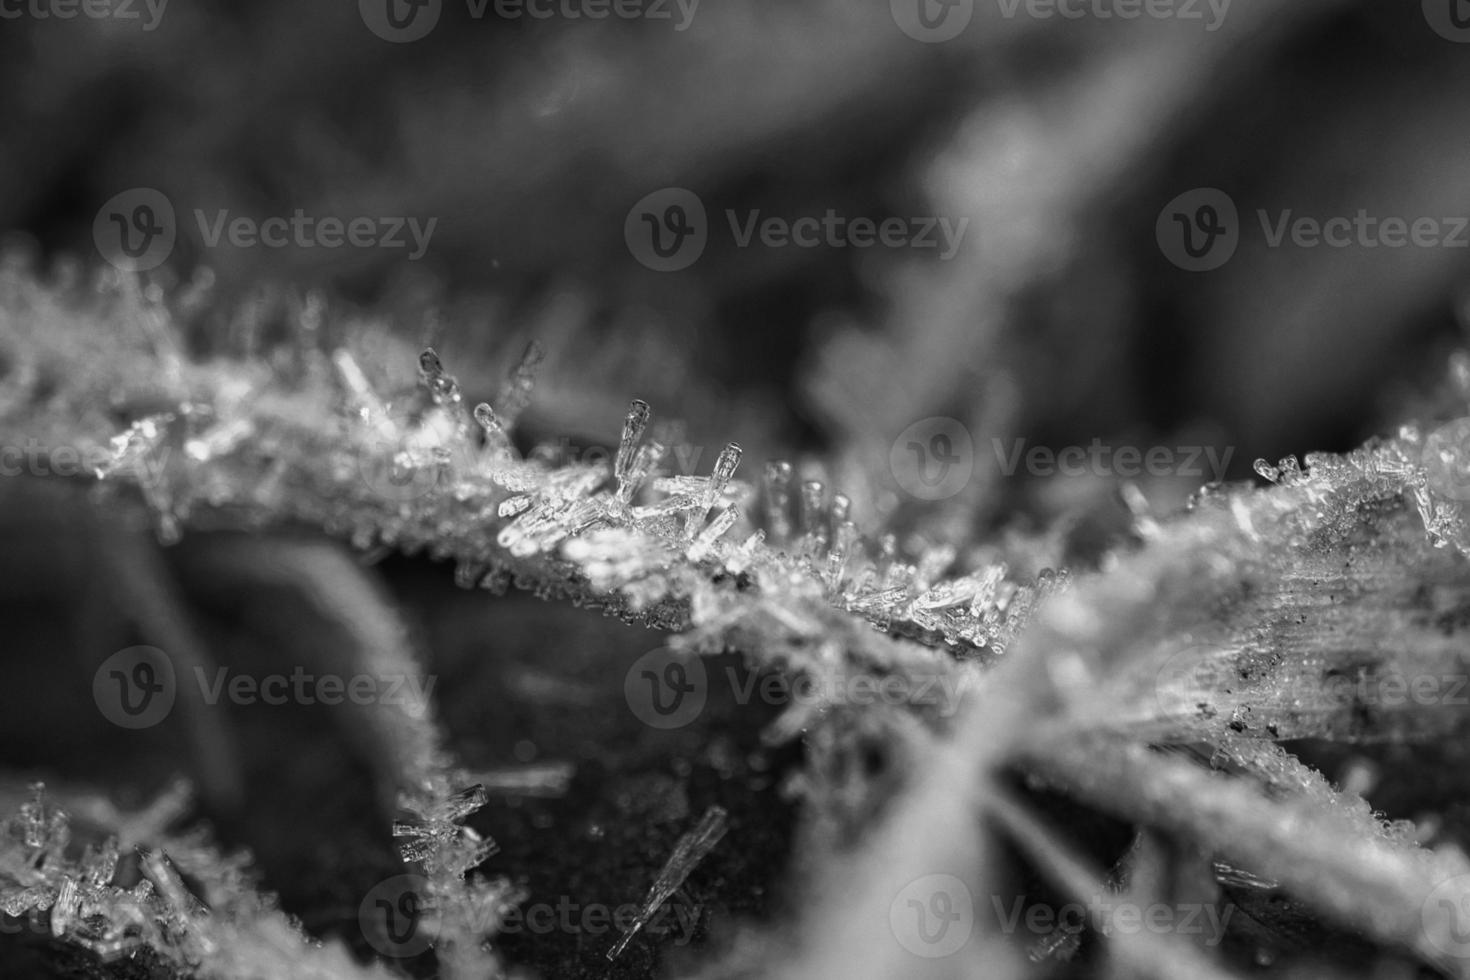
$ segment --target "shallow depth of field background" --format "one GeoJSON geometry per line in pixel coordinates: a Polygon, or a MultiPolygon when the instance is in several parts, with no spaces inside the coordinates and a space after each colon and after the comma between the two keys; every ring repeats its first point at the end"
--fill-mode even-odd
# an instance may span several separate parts
{"type": "Polygon", "coordinates": [[[686,416],[699,442],[742,436],[762,445],[827,448],[884,441],[925,415],[985,416],[1005,431],[1055,446],[1101,438],[1148,444],[1166,437],[1238,447],[1230,475],[1248,475],[1252,458],[1353,445],[1456,336],[1455,312],[1470,248],[1266,248],[1253,213],[1446,217],[1470,213],[1470,151],[1463,140],[1470,46],[1442,38],[1419,3],[1234,0],[1216,30],[1208,4],[1188,4],[1202,19],[1037,18],[1001,0],[977,0],[968,27],[946,43],[924,44],[901,32],[887,3],[704,0],[688,22],[672,2],[667,20],[475,17],[466,1],[448,2],[426,39],[395,45],[372,34],[354,2],[173,3],[150,32],[141,20],[0,20],[0,227],[28,234],[45,253],[99,261],[89,232],[100,205],[127,187],[158,187],[179,207],[182,230],[172,269],[208,263],[225,293],[247,295],[267,283],[313,288],[394,316],[406,331],[435,337],[451,367],[534,334],[552,350],[538,417],[550,433],[595,424],[636,392],[663,411],[686,416]],[[439,219],[427,256],[415,263],[394,249],[203,249],[188,210],[251,215],[419,216],[439,219]],[[833,209],[846,216],[970,218],[966,247],[949,263],[917,249],[736,248],[722,212],[798,217],[833,209]],[[1183,273],[1164,260],[1153,237],[1158,211],[1181,191],[1219,186],[1239,203],[1246,237],[1234,259],[1216,273],[1183,273]],[[656,274],[633,261],[622,235],[633,202],[667,185],[693,189],[708,206],[715,234],[700,262],[680,273],[656,274]]]}
{"type": "MultiPolygon", "coordinates": [[[[1036,18],[1005,0],[974,0],[969,26],[943,44],[915,41],[881,0],[702,0],[684,31],[671,20],[476,17],[451,0],[427,38],[395,45],[369,31],[355,0],[169,3],[155,31],[122,19],[43,19],[1,0],[0,59],[0,231],[59,269],[101,264],[91,232],[101,205],[127,188],[156,187],[179,209],[179,245],[154,278],[170,288],[210,268],[216,300],[191,327],[200,352],[231,350],[240,309],[279,334],[308,290],[434,345],[477,400],[532,336],[548,351],[527,423],[532,435],[607,445],[631,396],[685,422],[706,474],[719,445],[737,439],[749,458],[824,457],[835,486],[860,490],[907,426],[933,415],[960,419],[975,436],[977,480],[955,503],[970,530],[1049,521],[1080,507],[1120,509],[1111,482],[1060,484],[997,474],[992,438],[1045,445],[1209,446],[1232,453],[1227,478],[1249,479],[1254,458],[1353,447],[1415,402],[1461,337],[1470,247],[1268,247],[1255,215],[1470,217],[1470,47],[1433,28],[1456,0],[1234,0],[1216,31],[1203,19],[1036,18]],[[401,250],[203,247],[193,209],[236,214],[437,218],[428,254],[410,263],[401,250]],[[964,247],[946,262],[929,250],[737,247],[725,210],[743,215],[969,219],[964,247]],[[688,270],[660,274],[634,260],[623,229],[634,202],[666,186],[692,189],[710,211],[711,245],[688,270]],[[1241,246],[1220,270],[1186,273],[1167,260],[1154,233],[1160,210],[1186,190],[1221,188],[1241,209],[1241,246]]],[[[505,848],[494,870],[530,873],[533,886],[607,895],[657,864],[730,777],[758,786],[737,845],[714,853],[705,901],[727,918],[775,916],[791,828],[778,790],[793,753],[760,754],[761,719],[726,706],[674,742],[631,724],[618,697],[622,667],[657,639],[557,605],[453,591],[446,569],[395,558],[379,566],[437,672],[446,723],[471,767],[551,760],[576,759],[578,778],[568,799],[488,809],[482,829],[505,848]]],[[[3,757],[8,768],[55,768],[144,797],[188,756],[166,734],[122,759],[103,720],[69,712],[56,678],[69,676],[79,583],[101,580],[85,529],[56,500],[8,485],[0,529],[14,566],[0,581],[12,657],[3,757]]],[[[254,847],[271,886],[314,933],[352,933],[353,901],[395,864],[359,760],[310,715],[236,718],[250,792],[241,806],[211,812],[225,840],[254,847]],[[260,748],[291,737],[317,748],[283,759],[260,748]]],[[[222,659],[267,665],[272,646],[254,628],[284,614],[295,643],[330,642],[308,614],[271,595],[234,595],[189,570],[208,542],[188,541],[168,557],[222,659]]],[[[510,960],[564,976],[601,965],[601,947],[559,936],[506,942],[510,960]]],[[[658,956],[638,945],[614,975],[647,976],[658,956]]],[[[1195,479],[1151,486],[1154,499],[1178,502],[1195,479]]],[[[893,505],[854,493],[859,520],[893,505]]]]}

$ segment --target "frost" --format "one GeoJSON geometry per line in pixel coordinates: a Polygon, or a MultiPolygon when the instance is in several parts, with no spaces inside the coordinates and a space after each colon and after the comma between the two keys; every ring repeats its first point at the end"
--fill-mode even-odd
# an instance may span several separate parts
{"type": "Polygon", "coordinates": [[[648,923],[662,906],[684,883],[690,874],[726,834],[728,814],[722,807],[712,806],[703,815],[697,825],[680,838],[673,853],[662,868],[643,903],[635,920],[623,937],[607,953],[607,960],[615,960],[639,931],[648,923]]]}
{"type": "MultiPolygon", "coordinates": [[[[490,401],[470,405],[452,359],[366,331],[323,349],[332,331],[310,329],[285,353],[193,359],[185,354],[165,299],[121,278],[62,299],[10,264],[0,275],[0,344],[12,369],[0,379],[0,421],[11,430],[95,453],[102,492],[142,501],[165,542],[198,527],[316,526],[373,554],[394,549],[452,563],[463,588],[519,587],[675,633],[672,646],[693,654],[739,649],[757,666],[837,692],[851,678],[882,678],[959,693],[953,704],[851,704],[834,695],[790,705],[764,733],[771,744],[804,738],[807,764],[785,789],[803,804],[802,904],[797,937],[751,972],[760,975],[904,975],[905,959],[885,921],[895,894],[937,869],[966,873],[977,896],[1000,894],[998,840],[1012,843],[1060,888],[1078,891],[1109,879],[1056,840],[1021,802],[1017,786],[1044,786],[1210,862],[1205,891],[1253,879],[1281,886],[1321,918],[1462,977],[1470,968],[1442,952],[1470,895],[1470,865],[1456,849],[1420,847],[1407,825],[1385,822],[1356,791],[1335,787],[1277,743],[1305,738],[1345,744],[1439,740],[1464,730],[1461,705],[1375,698],[1385,678],[1463,674],[1470,492],[1470,359],[1457,355],[1438,414],[1343,455],[1315,454],[1256,464],[1269,486],[1203,487],[1183,514],[1156,514],[1142,488],[1119,488],[1132,526],[1092,567],[1064,569],[1051,531],[1017,541],[930,541],[855,513],[869,488],[838,487],[840,474],[726,445],[705,475],[667,474],[667,459],[692,448],[641,399],[601,423],[618,445],[610,463],[560,463],[551,446],[515,451],[542,352],[530,345],[490,401]],[[892,760],[876,777],[862,763],[874,745],[892,760]],[[67,379],[43,398],[40,377],[67,379]]],[[[173,829],[190,807],[177,788],[148,810],[124,813],[82,794],[60,806],[38,790],[15,801],[0,844],[0,908],[107,959],[146,950],[198,977],[387,977],[334,944],[309,941],[251,878],[244,855],[224,855],[203,835],[173,829]],[[101,840],[72,843],[72,816],[110,829],[101,840]]],[[[473,775],[456,766],[430,705],[369,720],[404,812],[391,829],[404,862],[427,879],[443,977],[498,977],[503,967],[489,942],[518,889],[477,873],[496,844],[465,822],[495,795],[557,795],[571,776],[564,766],[473,775]]],[[[385,602],[321,547],[238,544],[229,568],[310,589],[374,670],[417,671],[385,602]]],[[[679,841],[614,958],[725,834],[726,814],[715,806],[679,841]]],[[[1107,956],[1123,975],[1204,975],[1224,969],[1192,948],[1106,935],[1107,956]]],[[[1014,976],[1003,938],[978,928],[976,962],[1014,976]]],[[[1129,894],[1146,895],[1148,855],[1132,858],[1129,894]]]]}
{"type": "Polygon", "coordinates": [[[258,893],[245,867],[249,855],[224,855],[202,832],[178,833],[168,828],[187,806],[187,787],[176,786],[154,807],[138,813],[121,813],[100,797],[78,796],[59,807],[38,783],[0,836],[0,909],[12,917],[39,917],[50,935],[89,950],[106,963],[130,956],[145,948],[178,968],[203,978],[294,976],[328,980],[385,980],[393,975],[381,968],[359,966],[341,944],[311,941],[276,908],[272,897],[258,893]],[[108,833],[99,844],[73,847],[69,809],[86,815],[108,833]],[[203,894],[193,892],[180,875],[183,870],[199,885],[203,894]],[[127,888],[117,882],[125,870],[139,881],[127,888]],[[120,850],[119,841],[135,841],[127,854],[120,850]]]}

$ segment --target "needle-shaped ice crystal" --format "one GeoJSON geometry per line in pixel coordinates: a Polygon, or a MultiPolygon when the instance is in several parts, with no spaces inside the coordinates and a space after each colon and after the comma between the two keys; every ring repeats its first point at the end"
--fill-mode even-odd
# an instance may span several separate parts
{"type": "Polygon", "coordinates": [[[732,505],[723,509],[698,536],[686,553],[690,561],[697,562],[702,561],[710,552],[716,543],[734,524],[740,512],[736,506],[732,505]]]}
{"type": "Polygon", "coordinates": [[[440,357],[432,347],[427,347],[420,353],[419,368],[421,380],[428,389],[435,404],[442,408],[453,409],[458,407],[462,397],[457,380],[445,371],[440,357]]]}
{"type": "Polygon", "coordinates": [[[790,540],[792,531],[791,520],[791,484],[793,477],[793,467],[787,461],[773,461],[767,463],[764,469],[763,482],[766,523],[773,543],[783,544],[790,540]]]}
{"type": "Polygon", "coordinates": [[[640,441],[650,418],[651,412],[649,405],[642,400],[634,399],[631,403],[625,419],[618,449],[615,459],[614,475],[619,484],[619,495],[623,498],[629,475],[632,471],[640,441]]]}
{"type": "Polygon", "coordinates": [[[496,397],[496,403],[499,407],[502,423],[507,431],[512,431],[529,402],[539,367],[544,358],[544,350],[536,340],[530,340],[524,350],[521,358],[496,397]]]}
{"type": "Polygon", "coordinates": [[[413,819],[394,822],[392,830],[393,836],[399,840],[399,849],[404,861],[423,862],[427,865],[460,866],[463,871],[481,862],[494,851],[495,845],[461,823],[465,817],[484,806],[489,797],[482,785],[476,784],[457,792],[445,800],[427,803],[411,799],[402,799],[399,803],[413,814],[413,819]]]}
{"type": "Polygon", "coordinates": [[[531,498],[523,494],[518,494],[500,502],[497,512],[500,518],[512,518],[529,510],[533,502],[531,498]]]}
{"type": "Polygon", "coordinates": [[[611,962],[620,955],[632,939],[653,917],[667,900],[685,881],[694,869],[723,837],[727,830],[728,812],[721,807],[712,805],[703,815],[696,827],[682,836],[649,891],[634,922],[623,936],[606,955],[611,962]]]}
{"type": "Polygon", "coordinates": [[[687,515],[685,523],[685,539],[693,539],[709,512],[721,497],[730,482],[743,454],[742,448],[733,442],[726,445],[717,458],[710,477],[699,490],[700,496],[698,507],[687,515]]]}
{"type": "Polygon", "coordinates": [[[667,452],[667,447],[662,443],[652,439],[650,442],[639,447],[629,468],[620,481],[617,494],[618,500],[624,505],[628,505],[650,475],[657,470],[667,452]]]}
{"type": "Polygon", "coordinates": [[[513,447],[505,426],[492,407],[488,403],[482,402],[476,405],[473,411],[473,417],[485,435],[485,447],[488,454],[493,457],[503,458],[510,457],[513,453],[513,447]]]}

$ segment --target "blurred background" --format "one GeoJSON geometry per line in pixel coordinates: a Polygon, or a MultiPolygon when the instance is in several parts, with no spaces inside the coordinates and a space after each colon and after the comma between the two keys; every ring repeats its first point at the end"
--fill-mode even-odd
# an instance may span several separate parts
{"type": "MultiPolygon", "coordinates": [[[[0,228],[48,264],[87,267],[115,258],[99,239],[111,202],[148,187],[172,205],[177,241],[149,276],[167,286],[213,282],[190,327],[202,352],[251,344],[280,332],[313,295],[346,315],[388,318],[412,344],[432,343],[468,389],[488,392],[531,337],[547,350],[526,425],[535,436],[608,446],[631,396],[685,421],[690,441],[710,448],[691,468],[707,473],[719,445],[736,440],[754,459],[817,458],[867,522],[928,508],[891,491],[889,450],[910,426],[937,415],[959,420],[973,436],[977,477],[941,509],[947,534],[1011,525],[1043,525],[1116,488],[1003,478],[992,441],[1024,438],[1031,445],[1211,446],[1232,453],[1222,477],[1251,477],[1251,461],[1314,450],[1347,450],[1391,421],[1443,372],[1444,357],[1463,337],[1470,231],[1429,244],[1272,245],[1266,224],[1302,217],[1434,218],[1447,235],[1470,212],[1470,32],[1461,0],[1177,0],[1118,17],[1127,0],[256,0],[248,4],[140,1],[59,17],[64,0],[0,0],[0,228]],[[220,215],[434,223],[421,257],[408,248],[210,244],[208,229],[220,215]],[[750,220],[896,220],[966,230],[954,250],[740,242],[750,220]],[[1237,208],[1232,254],[1207,271],[1182,269],[1168,234],[1172,203],[1200,187],[1221,190],[1237,208]],[[664,272],[649,260],[649,229],[673,235],[680,215],[703,224],[698,254],[664,272]]],[[[752,755],[761,719],[710,725],[682,746],[617,732],[628,720],[616,705],[587,709],[587,688],[613,692],[624,665],[653,642],[587,615],[516,598],[444,595],[445,575],[397,558],[379,568],[445,679],[445,715],[469,766],[579,758],[572,792],[557,803],[512,812],[498,806],[485,830],[503,841],[511,868],[627,874],[608,862],[607,826],[656,868],[686,821],[715,799],[718,779],[755,780],[769,797],[749,802],[746,849],[759,844],[774,860],[754,870],[735,861],[700,899],[734,904],[736,913],[766,915],[765,892],[784,862],[789,818],[775,791],[790,759],[752,755]],[[461,693],[510,690],[504,717],[461,693]],[[494,664],[470,656],[493,635],[505,652],[494,664]],[[617,650],[611,667],[588,666],[586,649],[617,650]],[[607,668],[609,684],[565,685],[607,668]]],[[[392,868],[368,794],[333,794],[331,843],[298,838],[295,822],[320,817],[321,773],[345,764],[324,746],[284,775],[276,757],[248,760],[244,804],[211,803],[227,839],[249,843],[307,927],[328,933],[350,918],[353,897],[392,868]]],[[[71,506],[38,491],[6,489],[15,570],[4,584],[16,650],[37,653],[80,642],[54,631],[71,616],[78,583],[96,572],[94,539],[71,506]]],[[[243,659],[280,641],[249,628],[272,597],[220,587],[207,544],[189,540],[166,558],[208,638],[243,659]]],[[[14,767],[61,766],[86,779],[122,781],[96,717],[58,737],[43,727],[14,724],[6,760],[14,767]]],[[[602,954],[565,936],[552,953],[511,946],[518,960],[567,976],[602,954]]],[[[27,703],[8,705],[10,718],[43,718],[68,710],[37,693],[53,668],[21,653],[27,703]]],[[[166,739],[130,761],[157,783],[179,760],[166,739]]],[[[1201,479],[1156,480],[1159,500],[1178,502],[1201,479]]],[[[653,954],[635,947],[625,975],[644,975],[653,954]]],[[[310,642],[310,611],[287,617],[310,642]]]]}
{"type": "Polygon", "coordinates": [[[979,0],[640,2],[595,20],[596,1],[390,3],[419,18],[406,32],[387,22],[388,1],[143,4],[121,17],[38,17],[30,6],[0,24],[0,227],[30,236],[44,253],[98,261],[92,226],[105,202],[134,187],[159,189],[178,210],[178,242],[160,274],[185,276],[207,264],[222,294],[262,302],[269,286],[310,289],[390,315],[410,338],[436,341],[451,368],[464,372],[537,336],[550,352],[532,422],[557,435],[616,418],[631,394],[689,422],[694,442],[875,456],[916,419],[950,415],[972,426],[978,444],[997,431],[1055,447],[1100,438],[1149,445],[1167,437],[1236,448],[1229,476],[1247,476],[1254,458],[1349,447],[1383,422],[1382,400],[1420,383],[1456,334],[1466,247],[1269,247],[1256,215],[1445,217],[1470,213],[1470,151],[1461,137],[1470,54],[1452,17],[1458,0],[1388,5],[1352,0],[1176,0],[1134,20],[1109,15],[1127,2],[979,0]],[[421,259],[402,248],[206,247],[194,211],[260,219],[302,211],[315,217],[436,220],[421,259]],[[833,211],[849,219],[969,219],[962,245],[950,259],[921,247],[740,247],[725,212],[791,220],[833,211]],[[1210,273],[1181,271],[1160,251],[1155,222],[1168,202],[1196,187],[1221,188],[1238,204],[1243,235],[1233,259],[1210,273]],[[623,234],[633,205],[667,186],[692,190],[708,210],[708,246],[679,272],[657,272],[636,261],[623,234]]]}

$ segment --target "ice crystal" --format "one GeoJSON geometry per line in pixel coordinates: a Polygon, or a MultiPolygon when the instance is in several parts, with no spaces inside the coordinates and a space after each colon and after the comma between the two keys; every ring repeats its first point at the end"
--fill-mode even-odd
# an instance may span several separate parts
{"type": "Polygon", "coordinates": [[[607,960],[613,961],[623,952],[634,937],[654,916],[662,906],[684,883],[695,868],[726,834],[728,814],[722,807],[712,806],[703,815],[697,825],[680,838],[673,853],[660,871],[641,906],[638,915],[627,931],[607,953],[607,960]]]}
{"type": "Polygon", "coordinates": [[[380,968],[358,966],[340,944],[311,942],[275,906],[272,897],[258,893],[246,868],[249,855],[221,853],[202,830],[179,834],[167,828],[187,808],[188,787],[175,786],[150,809],[124,814],[99,797],[78,796],[59,806],[38,783],[0,837],[0,909],[12,917],[44,916],[46,930],[55,938],[88,949],[106,963],[132,955],[145,947],[180,969],[210,980],[290,975],[328,980],[384,980],[391,975],[380,968]],[[72,846],[71,811],[85,816],[106,835],[80,850],[72,846]],[[139,880],[129,888],[117,883],[124,867],[139,880]],[[184,881],[181,870],[201,886],[204,894],[196,894],[184,881]],[[119,841],[135,840],[144,836],[127,854],[120,850],[119,841]]]}
{"type": "MultiPolygon", "coordinates": [[[[1274,743],[1307,738],[1344,742],[1442,737],[1462,724],[1454,705],[1397,705],[1332,694],[1332,682],[1463,669],[1463,610],[1469,602],[1467,357],[1452,361],[1452,393],[1440,416],[1343,454],[1256,464],[1268,487],[1205,487],[1182,515],[1155,514],[1142,488],[1122,489],[1131,535],[1090,568],[1063,570],[1046,549],[931,541],[864,524],[870,487],[843,488],[808,462],[758,462],[747,483],[740,445],[727,444],[704,477],[661,470],[688,443],[643,401],[603,423],[618,447],[610,463],[563,461],[547,448],[515,452],[541,352],[530,346],[491,401],[474,404],[438,352],[352,337],[325,351],[330,331],[306,330],[300,370],[281,370],[256,354],[198,362],[184,355],[164,299],[119,278],[90,298],[99,310],[82,314],[9,266],[0,276],[0,341],[11,369],[0,381],[0,421],[15,430],[96,453],[104,491],[139,494],[167,541],[192,528],[314,524],[364,550],[396,549],[454,563],[462,587],[520,587],[678,633],[672,645],[691,654],[739,649],[757,665],[829,685],[856,676],[933,683],[965,695],[952,712],[916,704],[857,707],[834,697],[795,702],[764,733],[770,743],[806,736],[809,761],[789,789],[805,801],[817,852],[857,841],[841,862],[813,855],[816,926],[782,967],[859,965],[876,976],[900,972],[889,930],[871,919],[911,880],[960,862],[980,869],[992,833],[1009,834],[1066,888],[1095,878],[1074,856],[1032,833],[997,789],[1014,769],[1097,809],[1203,847],[1239,871],[1270,876],[1325,917],[1464,977],[1470,971],[1441,952],[1457,924],[1428,895],[1460,908],[1470,866],[1455,850],[1418,847],[1403,826],[1381,822],[1357,793],[1336,789],[1274,743]],[[879,786],[852,757],[874,742],[913,764],[879,786]],[[78,329],[57,328],[90,317],[116,327],[95,333],[106,356],[76,358],[78,329]],[[42,376],[67,378],[60,390],[40,398],[42,376]]],[[[111,957],[144,948],[199,976],[383,976],[331,944],[310,944],[255,886],[240,856],[222,854],[205,838],[171,830],[186,804],[126,815],[84,799],[69,806],[114,834],[76,852],[66,811],[39,794],[18,802],[0,843],[0,909],[40,919],[57,938],[111,957]],[[142,875],[131,889],[118,886],[120,867],[142,875]]],[[[495,793],[560,791],[564,770],[474,778],[454,766],[430,710],[374,717],[405,815],[392,828],[403,858],[427,878],[444,976],[496,976],[501,964],[486,944],[516,888],[477,873],[496,845],[464,821],[495,793]]],[[[413,669],[373,593],[339,585],[323,552],[282,546],[269,562],[275,573],[312,589],[374,666],[413,669]]],[[[658,911],[725,831],[725,813],[714,807],[679,843],[641,908],[640,926],[658,911]]],[[[1116,942],[1116,957],[1161,976],[1196,970],[1200,958],[1169,944],[1116,942]]]]}

